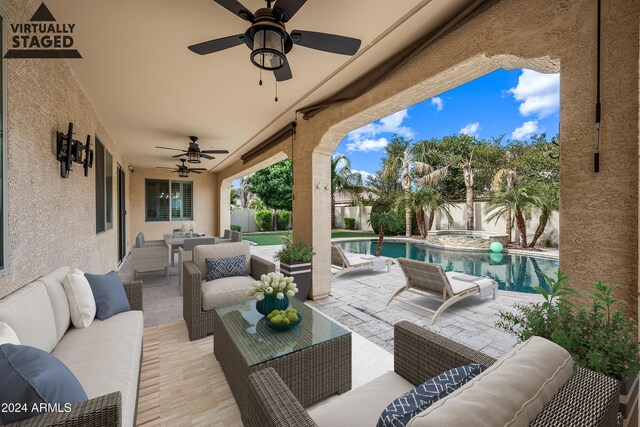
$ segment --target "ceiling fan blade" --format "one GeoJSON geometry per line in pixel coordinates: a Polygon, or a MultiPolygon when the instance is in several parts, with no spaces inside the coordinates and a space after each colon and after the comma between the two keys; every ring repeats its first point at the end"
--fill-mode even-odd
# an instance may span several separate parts
{"type": "Polygon", "coordinates": [[[202,157],[206,159],[212,160],[216,158],[207,154],[202,154],[201,152],[200,157],[202,157]]]}
{"type": "Polygon", "coordinates": [[[205,55],[223,50],[240,45],[244,43],[244,35],[242,34],[235,35],[226,37],[212,40],[192,45],[188,47],[189,50],[200,55],[205,55]]]}
{"type": "Polygon", "coordinates": [[[189,169],[188,172],[189,173],[193,173],[200,174],[203,172],[192,169],[189,169]]]}
{"type": "Polygon", "coordinates": [[[201,150],[201,153],[216,154],[227,154],[230,152],[227,150],[201,150]]]}
{"type": "Polygon", "coordinates": [[[154,147],[160,149],[165,149],[170,150],[186,152],[185,150],[172,148],[159,146],[154,147]]]}
{"type": "Polygon", "coordinates": [[[306,2],[306,0],[277,0],[275,6],[273,10],[275,16],[282,22],[288,22],[298,11],[306,2]]]}
{"type": "Polygon", "coordinates": [[[282,67],[278,69],[274,70],[274,74],[277,81],[279,81],[279,82],[288,80],[292,78],[292,74],[290,66],[288,60],[285,59],[285,61],[282,67]]]}
{"type": "MultiPolygon", "coordinates": [[[[185,154],[181,154],[179,155],[175,155],[170,157],[175,158],[185,156],[185,154]]],[[[186,153],[186,151],[184,150],[180,150],[183,151],[185,152],[183,153],[186,153]]]]}
{"type": "Polygon", "coordinates": [[[165,167],[157,167],[155,168],[162,169],[172,170],[175,168],[165,167]]]}
{"type": "Polygon", "coordinates": [[[215,2],[228,10],[241,18],[250,22],[253,22],[254,14],[245,7],[239,2],[236,0],[214,0],[215,2]]]}
{"type": "Polygon", "coordinates": [[[293,43],[302,46],[313,49],[344,55],[353,55],[357,52],[361,45],[361,41],[358,39],[331,34],[300,30],[295,30],[291,32],[291,36],[293,43]]]}
{"type": "Polygon", "coordinates": [[[189,171],[205,171],[208,169],[204,168],[190,168],[189,171]]]}

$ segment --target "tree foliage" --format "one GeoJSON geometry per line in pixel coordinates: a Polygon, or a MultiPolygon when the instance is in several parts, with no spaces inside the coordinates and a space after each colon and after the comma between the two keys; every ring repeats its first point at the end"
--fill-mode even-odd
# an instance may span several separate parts
{"type": "Polygon", "coordinates": [[[266,207],[277,210],[292,210],[292,163],[290,158],[258,171],[248,178],[249,190],[253,193],[257,195],[266,207]]]}

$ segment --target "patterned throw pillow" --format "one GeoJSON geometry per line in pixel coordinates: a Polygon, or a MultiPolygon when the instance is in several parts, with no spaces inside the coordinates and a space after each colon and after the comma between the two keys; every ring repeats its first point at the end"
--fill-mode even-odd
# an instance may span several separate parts
{"type": "Polygon", "coordinates": [[[206,281],[210,281],[227,277],[242,276],[246,276],[245,263],[245,255],[238,255],[238,256],[226,258],[205,258],[208,273],[207,274],[206,281]]]}
{"type": "Polygon", "coordinates": [[[453,392],[486,369],[484,366],[477,364],[470,364],[446,371],[411,390],[389,404],[382,413],[377,423],[377,427],[405,427],[411,420],[415,416],[427,408],[436,401],[445,397],[453,392]]]}

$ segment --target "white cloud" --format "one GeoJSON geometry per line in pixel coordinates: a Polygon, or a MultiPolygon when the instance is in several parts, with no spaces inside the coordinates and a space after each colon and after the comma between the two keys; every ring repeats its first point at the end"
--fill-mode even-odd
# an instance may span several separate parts
{"type": "Polygon", "coordinates": [[[436,106],[437,111],[442,111],[443,109],[444,102],[442,98],[440,97],[435,97],[431,99],[431,103],[436,106]]]}
{"type": "Polygon", "coordinates": [[[522,126],[517,128],[512,132],[511,137],[512,139],[519,140],[526,138],[536,133],[538,133],[542,130],[537,121],[528,121],[524,122],[522,126]]]}
{"type": "Polygon", "coordinates": [[[560,81],[558,73],[552,74],[546,74],[540,73],[530,70],[524,69],[518,80],[518,85],[514,88],[508,90],[520,104],[519,109],[520,114],[525,117],[532,115],[536,115],[540,119],[550,115],[559,111],[560,98],[559,100],[560,81]]]}
{"type": "Polygon", "coordinates": [[[352,169],[352,172],[355,173],[359,173],[362,177],[364,183],[367,183],[372,176],[373,178],[373,174],[367,171],[361,170],[356,170],[352,169]]]}
{"type": "Polygon", "coordinates": [[[459,133],[468,135],[473,136],[478,136],[478,131],[480,130],[480,126],[479,122],[474,122],[468,124],[461,129],[459,133]]]}
{"type": "Polygon", "coordinates": [[[377,139],[368,139],[358,140],[353,142],[347,143],[346,147],[349,152],[359,151],[361,152],[378,151],[384,149],[388,145],[389,141],[385,138],[381,138],[377,139]]]}
{"type": "Polygon", "coordinates": [[[416,135],[413,130],[406,126],[402,126],[403,121],[408,117],[408,111],[405,109],[393,114],[378,121],[367,125],[353,131],[347,134],[347,138],[350,142],[346,145],[348,152],[359,151],[378,151],[383,149],[388,145],[388,140],[383,137],[377,137],[381,134],[386,133],[396,134],[406,138],[412,138],[416,135]]]}

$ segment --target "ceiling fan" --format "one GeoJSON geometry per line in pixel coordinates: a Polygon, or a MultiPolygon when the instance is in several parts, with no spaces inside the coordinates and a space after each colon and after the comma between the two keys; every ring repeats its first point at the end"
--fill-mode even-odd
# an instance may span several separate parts
{"type": "Polygon", "coordinates": [[[307,0],[277,0],[272,8],[273,0],[266,0],[268,7],[259,9],[254,14],[236,0],[213,0],[218,4],[252,24],[245,33],[208,41],[189,46],[190,50],[201,55],[209,54],[240,45],[244,42],[251,50],[251,62],[258,68],[274,72],[276,81],[284,81],[292,78],[292,73],[286,55],[292,49],[294,44],[317,50],[344,55],[354,55],[362,45],[359,39],[331,34],[301,30],[294,30],[289,33],[284,26],[298,11],[305,4],[307,0]]]}
{"type": "Polygon", "coordinates": [[[190,141],[188,149],[186,150],[179,149],[167,147],[156,146],[156,148],[163,149],[178,151],[182,152],[182,154],[176,155],[171,157],[181,157],[185,155],[187,156],[187,161],[190,163],[201,163],[200,157],[211,160],[216,158],[208,154],[227,154],[230,152],[227,150],[201,150],[197,142],[198,138],[195,136],[189,136],[190,141]]]}
{"type": "Polygon", "coordinates": [[[182,163],[181,165],[176,165],[177,168],[162,167],[158,167],[156,168],[163,169],[169,169],[179,174],[179,177],[188,177],[189,172],[190,173],[194,173],[199,174],[208,169],[204,168],[190,168],[185,164],[186,160],[187,159],[180,159],[182,163]]]}

